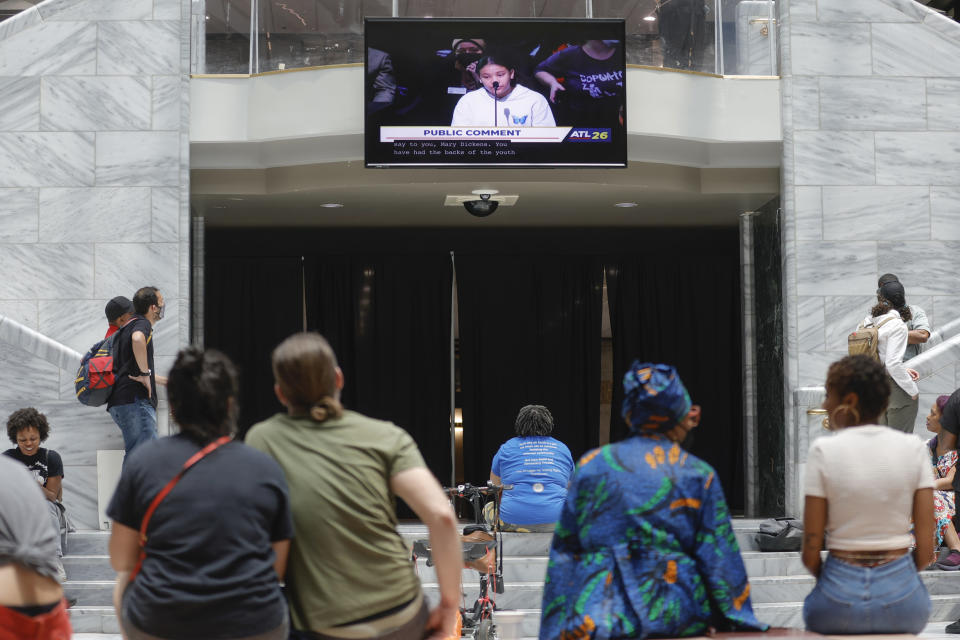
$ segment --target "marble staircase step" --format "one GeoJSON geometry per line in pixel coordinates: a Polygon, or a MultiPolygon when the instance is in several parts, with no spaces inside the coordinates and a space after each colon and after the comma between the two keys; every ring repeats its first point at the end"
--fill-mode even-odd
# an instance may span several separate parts
{"type": "MultiPolygon", "coordinates": [[[[814,587],[815,579],[809,575],[803,576],[777,576],[757,578],[751,578],[751,598],[754,603],[770,603],[801,602],[814,587]]],[[[951,572],[936,570],[920,572],[921,579],[931,596],[946,596],[955,595],[960,597],[960,572],[951,572]]]]}
{"type": "Polygon", "coordinates": [[[83,556],[65,555],[62,559],[68,582],[111,581],[115,579],[116,573],[111,567],[108,555],[87,555],[83,556]]]}
{"type": "MultiPolygon", "coordinates": [[[[503,541],[504,557],[548,556],[552,539],[552,533],[503,533],[503,541]]],[[[422,525],[399,525],[398,531],[405,542],[410,547],[415,540],[428,539],[429,535],[427,528],[422,525]]],[[[461,531],[464,525],[460,524],[461,531]]]]}
{"type": "Polygon", "coordinates": [[[808,575],[807,569],[803,565],[799,552],[776,552],[742,551],[741,553],[748,576],[752,579],[761,577],[776,576],[808,575]]]}
{"type": "MultiPolygon", "coordinates": [[[[803,604],[802,600],[797,602],[757,603],[753,604],[754,611],[758,619],[775,627],[803,628],[802,608],[803,604]]],[[[931,595],[932,609],[928,623],[940,623],[949,622],[960,619],[960,595],[931,595]]]]}
{"type": "MultiPolygon", "coordinates": [[[[540,557],[505,557],[503,559],[503,577],[506,584],[511,584],[515,582],[543,582],[546,573],[548,558],[544,556],[540,557]]],[[[417,572],[420,578],[421,582],[430,583],[436,582],[436,572],[435,567],[428,567],[425,560],[417,559],[417,572]]],[[[471,569],[463,569],[461,580],[465,584],[478,582],[478,572],[471,569]]]]}
{"type": "Polygon", "coordinates": [[[68,535],[68,546],[66,551],[66,555],[108,555],[108,548],[110,533],[109,531],[90,530],[79,530],[68,535]]]}
{"type": "Polygon", "coordinates": [[[75,606],[83,607],[90,606],[112,606],[112,599],[115,582],[112,578],[108,580],[80,581],[68,580],[64,585],[65,596],[68,598],[77,598],[77,603],[75,606]]]}
{"type": "MultiPolygon", "coordinates": [[[[505,585],[505,592],[501,594],[494,594],[493,598],[498,608],[507,609],[531,610],[540,608],[542,599],[543,583],[542,582],[528,582],[514,583],[505,585]]],[[[473,605],[479,594],[479,585],[475,582],[461,585],[464,595],[463,602],[467,608],[473,605]]],[[[439,598],[439,586],[435,583],[423,583],[423,591],[429,602],[434,604],[439,598]]]]}
{"type": "Polygon", "coordinates": [[[86,633],[115,634],[120,634],[118,622],[112,606],[73,606],[69,611],[71,624],[74,634],[86,633]]]}

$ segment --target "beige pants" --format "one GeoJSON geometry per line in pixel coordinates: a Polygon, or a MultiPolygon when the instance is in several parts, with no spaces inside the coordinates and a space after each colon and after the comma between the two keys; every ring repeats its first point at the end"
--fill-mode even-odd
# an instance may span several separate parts
{"type": "Polygon", "coordinates": [[[918,399],[912,399],[888,374],[887,379],[891,392],[887,410],[880,418],[879,423],[906,433],[913,433],[918,409],[918,399]]]}
{"type": "Polygon", "coordinates": [[[304,636],[316,640],[420,640],[425,637],[425,628],[430,613],[421,592],[417,597],[401,610],[386,616],[364,622],[329,628],[321,631],[307,632],[298,632],[304,636]]]}

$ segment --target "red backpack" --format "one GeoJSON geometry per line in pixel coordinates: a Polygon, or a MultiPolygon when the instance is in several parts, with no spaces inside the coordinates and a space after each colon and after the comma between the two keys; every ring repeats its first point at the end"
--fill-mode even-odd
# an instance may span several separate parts
{"type": "Polygon", "coordinates": [[[75,381],[76,397],[80,403],[89,406],[100,406],[107,403],[112,392],[117,379],[127,370],[126,366],[120,371],[115,370],[115,355],[119,337],[124,332],[122,328],[106,338],[94,344],[83,357],[75,381]]]}

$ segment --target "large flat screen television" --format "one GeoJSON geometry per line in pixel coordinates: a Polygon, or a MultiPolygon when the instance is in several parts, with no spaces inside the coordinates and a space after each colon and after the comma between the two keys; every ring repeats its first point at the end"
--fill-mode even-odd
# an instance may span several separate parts
{"type": "Polygon", "coordinates": [[[516,167],[626,167],[625,28],[623,20],[589,19],[423,19],[369,18],[365,22],[365,162],[367,167],[462,166],[516,167]]]}

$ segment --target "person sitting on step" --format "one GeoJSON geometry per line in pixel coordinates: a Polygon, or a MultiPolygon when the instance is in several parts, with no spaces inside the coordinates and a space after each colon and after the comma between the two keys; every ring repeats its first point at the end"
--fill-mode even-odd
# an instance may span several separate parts
{"type": "Polygon", "coordinates": [[[293,526],[287,486],[282,470],[270,457],[234,439],[239,391],[237,370],[225,354],[192,346],[179,351],[168,377],[168,394],[171,413],[180,429],[177,434],[142,443],[130,455],[130,464],[125,464],[106,513],[113,520],[109,547],[111,564],[118,574],[113,597],[117,620],[126,640],[190,640],[287,640],[289,632],[288,611],[279,582],[284,578],[293,526]]]}
{"type": "Polygon", "coordinates": [[[926,420],[927,429],[936,435],[928,441],[935,480],[934,489],[934,503],[936,523],[935,531],[937,547],[946,544],[949,554],[935,564],[938,568],[949,571],[960,570],[960,538],[953,523],[953,518],[956,514],[953,485],[958,457],[957,450],[951,450],[941,455],[937,456],[937,445],[941,427],[942,410],[949,398],[947,395],[940,395],[932,406],[926,420]]]}
{"type": "MultiPolygon", "coordinates": [[[[503,444],[493,458],[490,479],[494,484],[512,485],[513,489],[504,493],[500,507],[499,520],[501,530],[516,532],[552,532],[566,496],[567,487],[574,465],[570,451],[565,444],[550,436],[554,427],[553,416],[544,405],[527,405],[520,409],[514,425],[516,436],[503,444]]],[[[493,501],[484,507],[484,518],[489,525],[494,524],[493,501]]]]}
{"type": "Polygon", "coordinates": [[[766,630],[753,614],[749,584],[723,492],[713,467],[681,448],[688,432],[699,424],[700,408],[694,405],[673,366],[635,361],[625,376],[622,415],[633,433],[623,441],[588,452],[578,463],[553,537],[542,605],[540,638],[644,638],[648,636],[674,637],[705,634],[712,626],[726,630],[766,630]]]}
{"type": "Polygon", "coordinates": [[[933,561],[934,523],[933,486],[928,448],[918,437],[876,424],[891,397],[887,373],[881,363],[866,355],[850,355],[830,365],[827,375],[824,407],[835,435],[816,438],[806,458],[803,563],[818,582],[804,601],[803,616],[807,630],[823,634],[875,634],[920,633],[926,624],[931,610],[931,600],[917,573],[933,561]],[[829,553],[825,562],[820,555],[825,543],[829,553]]]}

